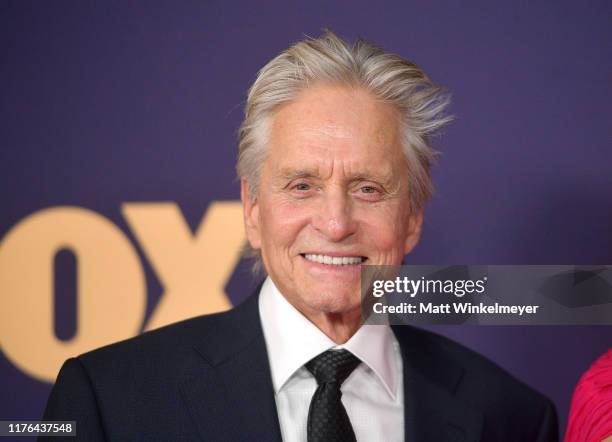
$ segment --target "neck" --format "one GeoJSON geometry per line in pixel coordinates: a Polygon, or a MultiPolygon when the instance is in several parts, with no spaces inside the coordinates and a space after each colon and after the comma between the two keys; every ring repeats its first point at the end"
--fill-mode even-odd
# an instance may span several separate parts
{"type": "Polygon", "coordinates": [[[327,336],[337,344],[342,344],[348,341],[357,331],[361,325],[361,310],[357,309],[351,312],[335,313],[326,313],[318,312],[314,314],[304,314],[308,319],[327,336]]]}

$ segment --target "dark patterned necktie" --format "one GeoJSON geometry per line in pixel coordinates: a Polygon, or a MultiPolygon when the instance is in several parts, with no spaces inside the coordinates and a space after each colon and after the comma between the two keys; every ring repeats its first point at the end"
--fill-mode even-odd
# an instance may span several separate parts
{"type": "Polygon", "coordinates": [[[338,350],[334,351],[327,351],[314,358],[304,366],[313,374],[317,381],[318,387],[313,396],[309,409],[307,425],[307,442],[355,442],[356,438],[348,416],[341,400],[341,385],[361,361],[347,350],[338,350]]]}

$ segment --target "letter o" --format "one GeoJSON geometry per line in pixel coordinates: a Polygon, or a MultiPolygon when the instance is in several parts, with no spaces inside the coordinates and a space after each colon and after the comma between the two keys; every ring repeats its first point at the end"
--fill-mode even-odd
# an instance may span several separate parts
{"type": "Polygon", "coordinates": [[[106,344],[133,336],[141,330],[146,304],[146,289],[143,271],[138,257],[129,241],[118,227],[102,216],[92,211],[76,207],[55,207],[36,212],[16,224],[5,236],[0,244],[0,344],[6,357],[27,374],[43,381],[52,382],[65,359],[106,344]],[[69,341],[61,341],[54,335],[53,318],[53,292],[54,256],[61,249],[69,249],[75,254],[77,262],[77,334],[69,341]]]}

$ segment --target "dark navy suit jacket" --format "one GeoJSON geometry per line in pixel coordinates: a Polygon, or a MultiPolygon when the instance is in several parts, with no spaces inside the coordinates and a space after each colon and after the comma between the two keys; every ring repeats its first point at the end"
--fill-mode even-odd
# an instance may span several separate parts
{"type": "MultiPolygon", "coordinates": [[[[190,319],[69,359],[63,366],[49,398],[44,420],[77,420],[77,440],[98,441],[280,441],[281,438],[266,347],[259,318],[257,296],[252,296],[241,305],[227,312],[190,319]]],[[[550,401],[517,380],[483,357],[439,335],[407,326],[392,327],[401,347],[404,365],[405,425],[395,431],[404,432],[406,442],[477,441],[558,441],[555,408],[550,401]]]]}

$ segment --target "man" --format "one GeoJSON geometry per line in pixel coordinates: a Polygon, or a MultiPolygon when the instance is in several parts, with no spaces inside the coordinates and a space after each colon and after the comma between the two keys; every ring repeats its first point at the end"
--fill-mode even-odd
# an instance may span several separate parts
{"type": "Polygon", "coordinates": [[[48,403],[45,419],[77,420],[77,434],[85,440],[326,441],[556,441],[556,417],[553,404],[482,357],[442,337],[409,327],[361,326],[360,269],[363,265],[399,264],[419,241],[424,203],[432,195],[429,168],[434,156],[428,138],[450,119],[442,114],[448,100],[416,65],[362,41],[351,46],[328,31],[321,38],[302,41],[277,56],[261,70],[248,95],[245,119],[241,127],[238,165],[246,231],[252,253],[268,275],[256,294],[230,312],[192,319],[66,361],[48,403]]]}

